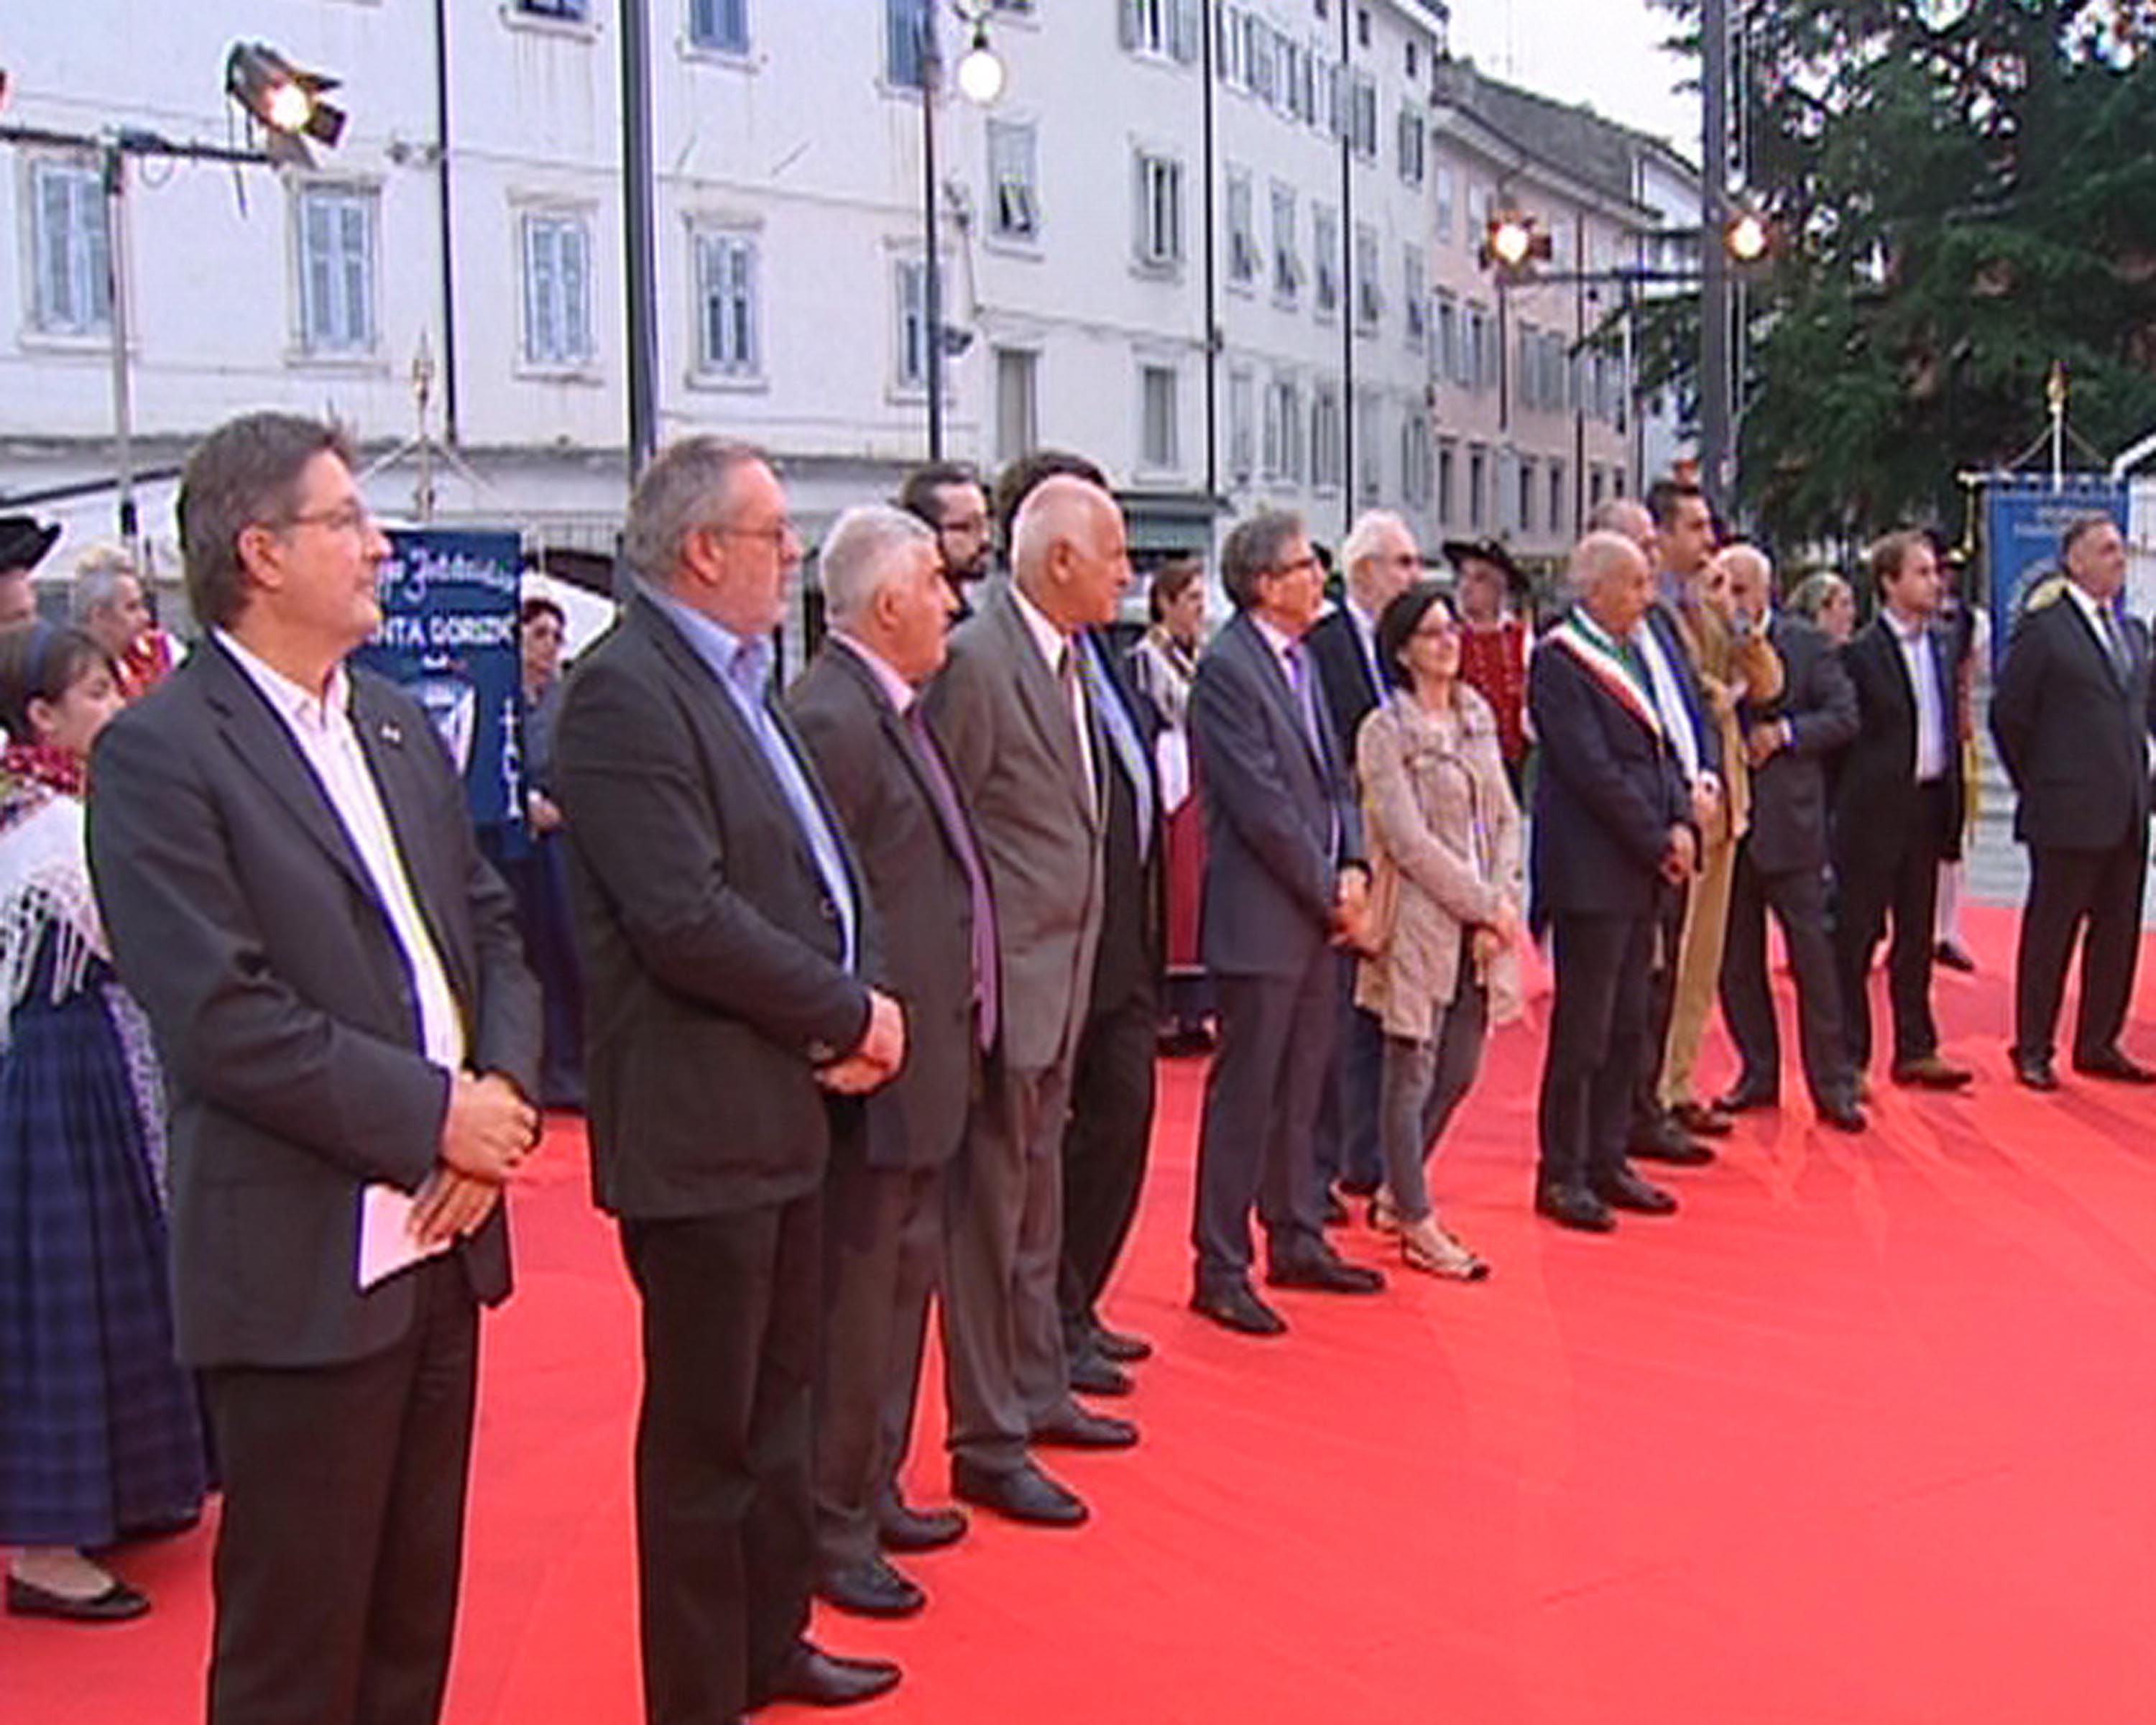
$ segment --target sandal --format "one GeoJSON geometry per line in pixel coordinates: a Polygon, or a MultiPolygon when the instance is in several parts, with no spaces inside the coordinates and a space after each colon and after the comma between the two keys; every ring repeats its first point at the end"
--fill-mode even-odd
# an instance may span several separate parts
{"type": "Polygon", "coordinates": [[[1368,1225],[1374,1231],[1389,1234],[1397,1234],[1400,1230],[1401,1224],[1393,1200],[1389,1190],[1382,1185],[1370,1199],[1368,1211],[1368,1225]]]}
{"type": "Polygon", "coordinates": [[[1400,1235],[1403,1262],[1409,1267],[1434,1276],[1470,1281],[1485,1281],[1490,1274],[1490,1266],[1466,1247],[1463,1243],[1431,1219],[1424,1229],[1404,1230],[1400,1235]]]}

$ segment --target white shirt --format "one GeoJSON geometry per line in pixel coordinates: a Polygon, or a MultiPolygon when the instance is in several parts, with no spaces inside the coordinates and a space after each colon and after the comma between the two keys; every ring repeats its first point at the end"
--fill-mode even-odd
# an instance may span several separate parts
{"type": "Polygon", "coordinates": [[[2112,656],[2114,637],[2124,647],[2125,637],[2123,629],[2112,617],[2112,628],[2107,629],[2099,602],[2076,582],[2066,577],[2061,583],[2066,593],[2077,603],[2097,643],[2108,658],[2112,656]],[[2116,638],[2111,631],[2117,629],[2116,638]]]}
{"type": "Polygon", "coordinates": [[[1101,808],[1099,782],[1093,752],[1091,727],[1082,685],[1075,659],[1075,644],[1050,620],[1014,581],[1010,589],[1019,613],[1045,662],[1052,680],[1066,689],[1091,808],[1097,816],[1101,808]],[[1071,673],[1066,685],[1061,671],[1068,654],[1071,673]]]}
{"type": "MultiPolygon", "coordinates": [[[[265,697],[297,746],[372,884],[413,979],[420,1013],[423,1053],[434,1064],[452,1071],[461,1070],[467,1053],[462,1016],[438,949],[418,906],[398,845],[352,719],[350,680],[341,663],[331,673],[325,696],[319,699],[270,666],[223,630],[213,632],[265,697]]],[[[430,738],[412,739],[419,747],[431,747],[430,738]]]]}
{"type": "Polygon", "coordinates": [[[1907,625],[1889,609],[1881,613],[1898,646],[1905,673],[1909,680],[1917,716],[1917,733],[1914,778],[1919,784],[1941,778],[1948,769],[1948,742],[1945,734],[1945,706],[1939,685],[1938,664],[1928,628],[1922,624],[1907,625]]]}
{"type": "Polygon", "coordinates": [[[1379,665],[1377,649],[1374,619],[1362,608],[1351,593],[1345,597],[1343,606],[1357,638],[1365,665],[1368,670],[1378,699],[1382,701],[1387,692],[1387,683],[1379,665]]]}

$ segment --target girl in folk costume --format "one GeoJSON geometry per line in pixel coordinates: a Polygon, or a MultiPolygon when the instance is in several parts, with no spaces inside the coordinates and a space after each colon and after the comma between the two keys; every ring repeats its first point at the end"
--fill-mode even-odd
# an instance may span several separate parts
{"type": "Polygon", "coordinates": [[[113,663],[89,635],[40,623],[0,635],[0,724],[11,741],[0,760],[0,1546],[12,1547],[5,1600],[10,1613],[96,1622],[141,1615],[149,1601],[84,1553],[131,1537],[186,1524],[198,1513],[207,1483],[203,1425],[192,1382],[175,1362],[162,1200],[162,1104],[146,1025],[110,970],[84,849],[85,762],[99,730],[123,704],[113,663]]]}

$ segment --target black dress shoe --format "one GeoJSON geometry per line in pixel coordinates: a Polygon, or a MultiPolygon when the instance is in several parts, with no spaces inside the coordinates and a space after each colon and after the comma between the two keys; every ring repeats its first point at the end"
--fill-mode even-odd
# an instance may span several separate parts
{"type": "Polygon", "coordinates": [[[7,1583],[6,1607],[10,1615],[44,1617],[87,1623],[121,1622],[141,1617],[150,1609],[148,1597],[116,1579],[100,1594],[86,1598],[77,1598],[52,1591],[11,1574],[7,1583]]]}
{"type": "Polygon", "coordinates": [[[1086,1522],[1089,1512],[1083,1501],[1029,1461],[1006,1472],[990,1472],[962,1458],[952,1462],[952,1483],[954,1496],[1011,1520],[1034,1526],[1076,1527],[1086,1522]]]}
{"type": "Polygon", "coordinates": [[[1847,1133],[1861,1133],[1867,1129],[1869,1120],[1853,1100],[1842,1099],[1826,1101],[1818,1105],[1818,1117],[1821,1122],[1833,1129],[1847,1133]]]}
{"type": "Polygon", "coordinates": [[[2076,1055],[2073,1063],[2075,1071],[2085,1076],[2140,1086],[2156,1084],[2156,1070],[2143,1065],[2114,1047],[2085,1056],[2076,1055]]]}
{"type": "Polygon", "coordinates": [[[1715,1154],[1710,1147],[1697,1142],[1671,1117],[1666,1117],[1635,1130],[1627,1147],[1629,1156],[1679,1166],[1700,1166],[1712,1163],[1715,1154]]]}
{"type": "Polygon", "coordinates": [[[899,1683],[901,1668],[891,1661],[845,1657],[829,1654],[804,1640],[798,1642],[755,1705],[773,1701],[793,1701],[820,1707],[841,1707],[865,1702],[889,1692],[899,1683]]]}
{"type": "Polygon", "coordinates": [[[1328,1189],[1326,1194],[1323,1207],[1323,1225],[1329,1227],[1346,1226],[1351,1219],[1351,1212],[1337,1191],[1328,1189]]]}
{"type": "Polygon", "coordinates": [[[1974,973],[1978,967],[1973,957],[1958,943],[1949,940],[1942,940],[1935,946],[1933,957],[1937,963],[1952,970],[1966,974],[1974,973]]]}
{"type": "Polygon", "coordinates": [[[1385,1279],[1380,1271],[1346,1262],[1328,1250],[1270,1266],[1266,1276],[1268,1286],[1348,1294],[1373,1294],[1384,1289],[1385,1279]]]}
{"type": "Polygon", "coordinates": [[[1715,1106],[1725,1115],[1733,1115],[1752,1111],[1774,1108],[1779,1106],[1778,1095],[1773,1089],[1740,1081],[1717,1101],[1715,1106]]]}
{"type": "Polygon", "coordinates": [[[1072,1356],[1067,1370],[1070,1389],[1093,1395],[1116,1397],[1130,1395],[1134,1389],[1134,1378],[1096,1351],[1089,1351],[1072,1356]]]}
{"type": "Polygon", "coordinates": [[[1732,1130],[1733,1122],[1727,1114],[1713,1105],[1687,1101],[1673,1106],[1671,1114],[1676,1124],[1686,1132],[1697,1136],[1716,1137],[1726,1136],[1732,1130]]]}
{"type": "Polygon", "coordinates": [[[1145,1361],[1152,1356],[1154,1350],[1149,1341],[1133,1334],[1119,1332],[1103,1327],[1096,1327],[1092,1338],[1095,1348],[1104,1358],[1116,1363],[1132,1363],[1145,1361]]]}
{"type": "Polygon", "coordinates": [[[1596,1194],[1610,1207],[1649,1215],[1665,1215],[1675,1213],[1678,1202],[1672,1194],[1647,1182],[1627,1168],[1620,1168],[1595,1183],[1596,1194]]]}
{"type": "Polygon", "coordinates": [[[924,1608],[927,1596],[919,1585],[877,1555],[865,1561],[825,1573],[819,1579],[816,1592],[828,1603],[842,1610],[867,1618],[895,1619],[911,1616],[924,1608]]]}
{"type": "Polygon", "coordinates": [[[1139,1431],[1134,1422],[1070,1407],[1030,1432],[1030,1440],[1034,1445],[1075,1449],[1096,1450],[1127,1449],[1137,1444],[1139,1431]]]}
{"type": "Polygon", "coordinates": [[[1538,1213],[1563,1226],[1581,1231],[1607,1233],[1614,1230],[1617,1222],[1606,1204],[1589,1189],[1582,1186],[1545,1183],[1536,1191],[1535,1207],[1538,1213]]]}
{"type": "Polygon", "coordinates": [[[2053,1061],[2049,1055],[2029,1055],[2015,1053],[2011,1057],[2014,1076],[2020,1084],[2033,1090],[2047,1092],[2058,1091],[2061,1087],[2053,1061]]]}
{"type": "Polygon", "coordinates": [[[1969,1069],[1954,1065],[1933,1054],[1895,1064],[1889,1074],[1896,1085],[1944,1091],[1958,1090],[1970,1084],[1974,1074],[1969,1069]]]}
{"type": "Polygon", "coordinates": [[[966,1532],[968,1521],[962,1511],[948,1507],[920,1511],[901,1503],[884,1512],[879,1518],[879,1540],[886,1550],[902,1553],[920,1553],[942,1548],[957,1542],[966,1532]]]}
{"type": "Polygon", "coordinates": [[[1238,1283],[1218,1289],[1200,1289],[1192,1296],[1191,1309],[1228,1329],[1250,1336],[1271,1336],[1284,1333],[1288,1327],[1283,1317],[1260,1300],[1246,1284],[1238,1283]]]}

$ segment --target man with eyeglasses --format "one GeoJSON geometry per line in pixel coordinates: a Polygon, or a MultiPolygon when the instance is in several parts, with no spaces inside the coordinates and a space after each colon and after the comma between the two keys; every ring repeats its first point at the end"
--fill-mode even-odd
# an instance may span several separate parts
{"type": "Polygon", "coordinates": [[[1326,1241],[1312,1137],[1337,1031],[1339,973],[1334,948],[1367,942],[1367,875],[1356,798],[1306,641],[1322,602],[1322,571],[1300,516],[1268,510],[1240,522],[1223,545],[1221,577],[1237,612],[1205,653],[1194,685],[1189,724],[1207,825],[1204,957],[1216,985],[1222,1034],[1206,1086],[1194,1224],[1194,1309],[1229,1330],[1256,1337],[1281,1333],[1286,1322],[1252,1290],[1250,1214],[1255,1204],[1268,1238],[1268,1283],[1277,1287],[1364,1294],[1383,1287],[1380,1272],[1343,1261],[1326,1241]]]}
{"type": "Polygon", "coordinates": [[[935,463],[915,470],[906,476],[900,494],[899,506],[926,523],[935,532],[945,577],[963,607],[970,609],[968,590],[988,575],[993,547],[989,509],[986,492],[973,469],[957,463],[935,463]]]}
{"type": "Polygon", "coordinates": [[[189,459],[177,510],[190,600],[211,636],[167,682],[113,721],[99,741],[88,840],[117,968],[155,1028],[171,1095],[172,1254],[179,1358],[202,1374],[223,1485],[208,1714],[213,1725],[355,1717],[424,1725],[439,1717],[451,1647],[474,1409],[480,1307],[506,1297],[511,1281],[502,1199],[536,1142],[541,1002],[521,958],[511,895],[480,857],[460,784],[423,711],[393,685],[344,661],[379,625],[376,574],[390,549],[361,500],[343,437],[330,425],[282,413],[252,413],[215,431],[189,459]]]}

